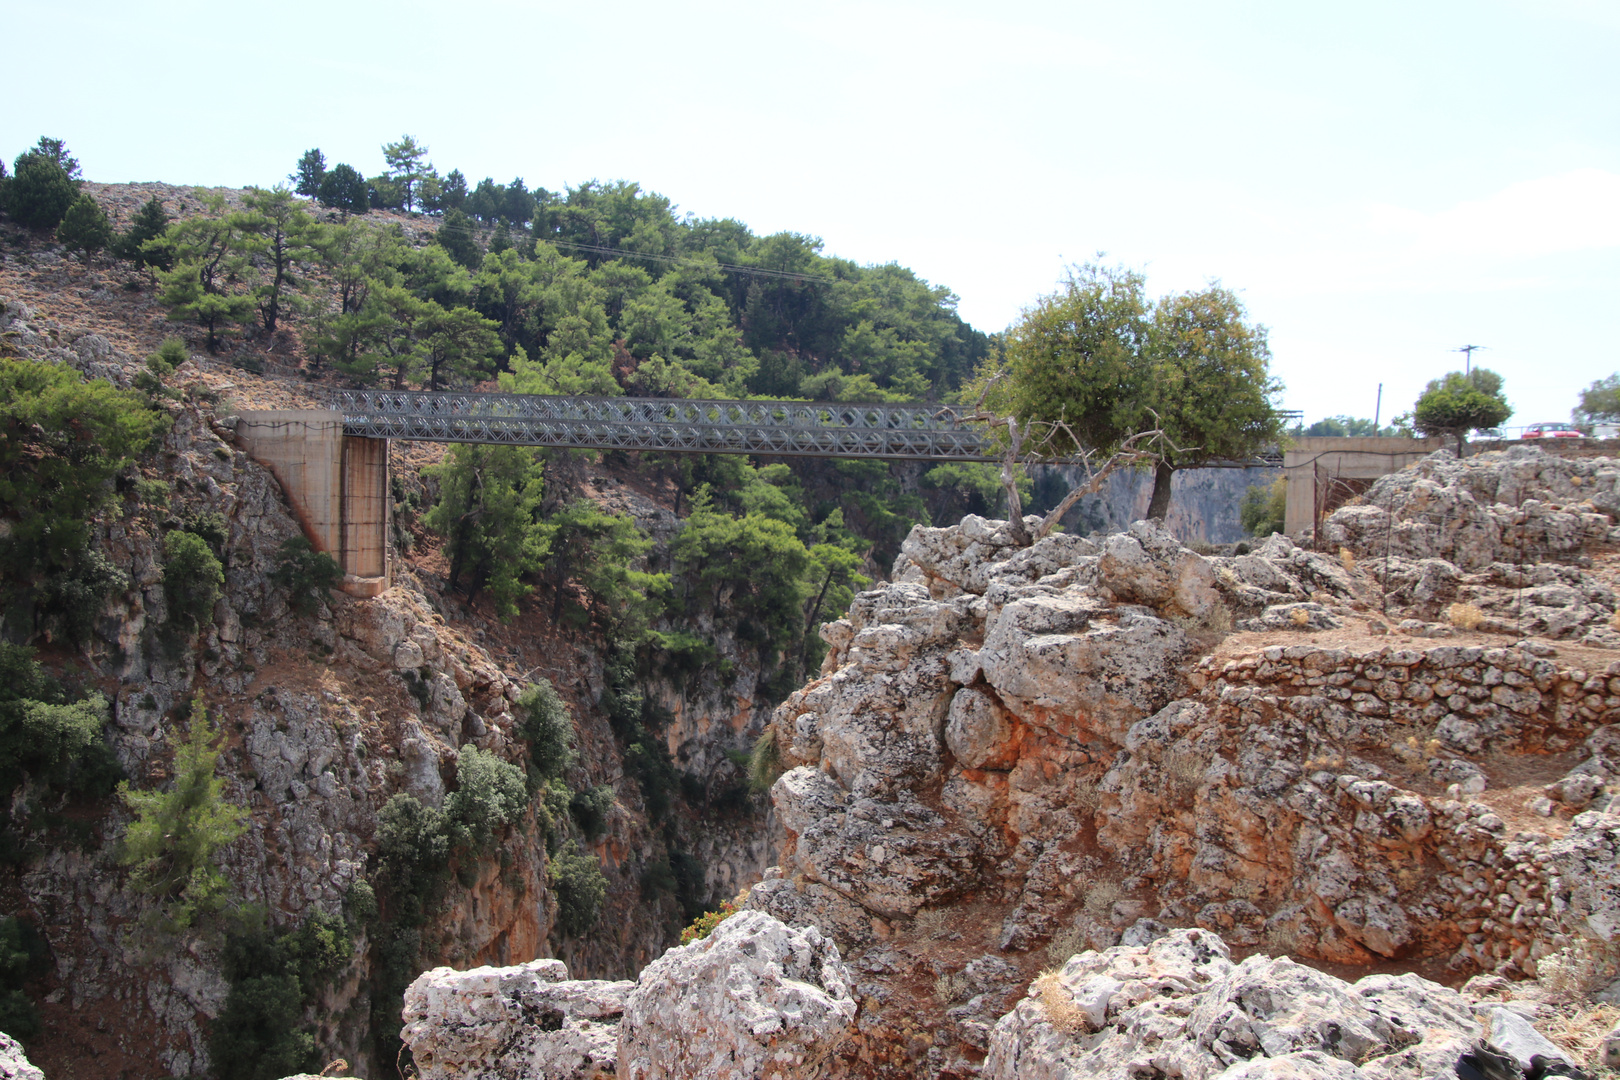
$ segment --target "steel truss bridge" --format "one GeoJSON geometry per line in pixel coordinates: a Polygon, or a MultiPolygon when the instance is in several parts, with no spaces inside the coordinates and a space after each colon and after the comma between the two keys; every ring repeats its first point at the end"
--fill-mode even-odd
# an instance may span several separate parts
{"type": "MultiPolygon", "coordinates": [[[[347,435],[408,440],[651,452],[978,462],[1000,461],[986,439],[986,427],[967,421],[952,407],[939,405],[558,396],[506,393],[340,390],[328,394],[347,435]]],[[[1201,467],[1261,467],[1281,465],[1281,452],[1274,450],[1249,460],[1205,462],[1201,467]]]]}
{"type": "Polygon", "coordinates": [[[983,462],[996,460],[985,443],[983,426],[965,422],[947,405],[878,404],[554,396],[523,394],[346,390],[333,392],[333,408],[343,414],[346,435],[410,440],[660,452],[983,462]]]}

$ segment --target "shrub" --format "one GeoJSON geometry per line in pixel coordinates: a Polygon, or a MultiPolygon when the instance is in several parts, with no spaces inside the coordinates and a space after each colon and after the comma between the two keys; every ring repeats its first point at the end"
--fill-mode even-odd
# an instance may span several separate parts
{"type": "Polygon", "coordinates": [[[178,530],[168,534],[165,540],[165,562],[163,572],[163,586],[171,620],[194,631],[212,622],[214,607],[220,596],[224,580],[223,567],[206,540],[193,532],[178,530]]]}
{"type": "Polygon", "coordinates": [[[458,789],[445,797],[443,814],[453,842],[477,850],[487,847],[494,835],[494,830],[514,823],[521,818],[528,804],[528,797],[523,771],[470,743],[460,749],[457,767],[458,789]]]}
{"type": "Polygon", "coordinates": [[[79,185],[60,164],[36,150],[25,153],[16,159],[13,177],[5,189],[5,211],[18,224],[42,231],[52,230],[61,222],[79,194],[79,185]]]}
{"type": "Polygon", "coordinates": [[[128,230],[112,241],[111,250],[116,257],[134,262],[139,267],[148,266],[167,271],[172,265],[172,250],[163,240],[171,218],[164,209],[161,201],[155,195],[145,203],[134,217],[128,230]]]}
{"type": "Polygon", "coordinates": [[[595,842],[605,835],[607,827],[607,814],[616,799],[612,785],[602,784],[573,794],[568,806],[574,819],[584,833],[588,842],[595,842]]]}
{"type": "Polygon", "coordinates": [[[57,227],[56,234],[58,241],[71,250],[79,250],[89,254],[105,249],[113,242],[112,226],[105,213],[94,198],[86,194],[80,194],[70,205],[57,227]]]}
{"type": "Polygon", "coordinates": [[[45,955],[44,944],[31,926],[14,917],[0,915],[0,1030],[18,1039],[27,1040],[38,1034],[40,1029],[38,1016],[34,1005],[23,989],[24,980],[43,966],[45,955]]]}
{"type": "Polygon", "coordinates": [[[308,539],[300,534],[284,542],[278,550],[278,565],[269,576],[273,582],[287,589],[290,608],[302,615],[312,615],[325,600],[330,590],[340,584],[343,578],[343,572],[339,564],[326,552],[316,552],[308,539]]]}
{"type": "Polygon", "coordinates": [[[126,828],[118,861],[131,869],[131,885],[160,902],[159,916],[174,930],[191,926],[198,916],[221,908],[228,883],[214,862],[217,851],[246,831],[247,808],[224,801],[223,782],[214,775],[219,752],[215,746],[216,729],[199,699],[193,703],[192,718],[186,739],[175,746],[173,766],[174,784],[169,790],[139,791],[122,782],[118,787],[120,796],[136,817],[126,828]]]}
{"type": "Polygon", "coordinates": [[[563,938],[576,938],[591,930],[598,922],[606,896],[606,879],[596,856],[579,852],[576,845],[571,841],[549,862],[549,876],[558,907],[556,931],[563,938]]]}
{"type": "Polygon", "coordinates": [[[680,932],[680,944],[685,945],[707,937],[720,924],[739,910],[730,900],[723,903],[719,909],[707,912],[699,916],[680,932]]]}
{"type": "Polygon", "coordinates": [[[1448,621],[1454,626],[1465,631],[1473,631],[1479,628],[1486,620],[1485,613],[1476,605],[1469,603],[1453,603],[1448,608],[1446,613],[1448,621]]]}
{"type": "Polygon", "coordinates": [[[297,976],[286,973],[253,976],[233,983],[219,1016],[214,1020],[209,1041],[210,1058],[220,1080],[270,1080],[305,1073],[316,1066],[314,1036],[301,1028],[304,1002],[297,976]]]}
{"type": "Polygon", "coordinates": [[[0,641],[0,795],[9,794],[22,780],[25,774],[47,783],[70,781],[98,748],[104,748],[103,732],[108,702],[97,693],[75,702],[68,702],[62,688],[33,658],[33,649],[0,641]]]}
{"type": "Polygon", "coordinates": [[[530,758],[536,771],[544,780],[560,776],[573,764],[575,757],[572,747],[574,735],[573,723],[561,698],[547,679],[542,678],[522,692],[517,702],[520,710],[519,733],[528,743],[530,758]]]}
{"type": "Polygon", "coordinates": [[[90,548],[81,554],[73,567],[49,576],[41,589],[40,612],[47,627],[59,633],[61,637],[76,644],[87,642],[93,634],[96,620],[101,616],[110,597],[129,588],[131,579],[98,549],[90,548]]]}

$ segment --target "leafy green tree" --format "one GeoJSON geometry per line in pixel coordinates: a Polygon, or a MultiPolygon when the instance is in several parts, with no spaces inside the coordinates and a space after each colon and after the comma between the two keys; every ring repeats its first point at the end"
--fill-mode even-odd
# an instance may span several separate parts
{"type": "Polygon", "coordinates": [[[57,227],[57,240],[69,249],[82,251],[87,255],[105,249],[113,240],[113,233],[110,221],[98,202],[90,195],[80,194],[70,206],[57,227]]]}
{"type": "Polygon", "coordinates": [[[316,196],[321,205],[338,210],[344,214],[366,214],[370,208],[367,183],[359,171],[344,163],[339,163],[326,173],[320,183],[316,196]]]}
{"type": "Polygon", "coordinates": [[[243,195],[244,212],[237,216],[237,226],[245,237],[251,238],[250,252],[263,261],[268,272],[265,279],[253,291],[265,331],[270,335],[276,331],[287,291],[300,288],[302,282],[294,275],[295,263],[312,255],[316,223],[302,208],[288,189],[279,186],[270,190],[251,188],[243,195]]]}
{"type": "Polygon", "coordinates": [[[58,167],[71,179],[77,182],[82,179],[80,164],[77,159],[70,155],[63,140],[41,136],[36,145],[29,153],[44,157],[58,167]]]}
{"type": "Polygon", "coordinates": [[[1456,438],[1458,456],[1463,455],[1466,435],[1471,430],[1496,427],[1513,414],[1503,395],[1501,376],[1487,369],[1475,368],[1470,373],[1452,372],[1439,379],[1430,381],[1414,406],[1411,422],[1417,431],[1426,435],[1456,438]]]}
{"type": "Polygon", "coordinates": [[[1240,506],[1240,522],[1245,532],[1250,535],[1263,538],[1284,531],[1286,519],[1286,477],[1279,476],[1269,484],[1248,486],[1240,506]]]}
{"type": "Polygon", "coordinates": [[[548,552],[544,562],[546,578],[554,593],[553,616],[562,617],[571,598],[576,613],[598,621],[617,637],[638,642],[670,584],[667,575],[650,573],[633,568],[653,545],[629,516],[603,513],[596,504],[580,498],[559,510],[545,523],[548,552]],[[570,590],[570,583],[579,587],[578,594],[570,590]]]}
{"type": "Polygon", "coordinates": [[[1167,437],[1156,450],[1155,480],[1147,516],[1161,519],[1168,510],[1173,472],[1214,460],[1247,458],[1275,442],[1282,433],[1281,420],[1269,402],[1281,385],[1270,376],[1265,328],[1248,324],[1245,310],[1235,294],[1218,286],[1147,301],[1143,275],[1129,270],[1086,265],[1075,269],[1060,292],[1040,299],[1009,333],[1004,361],[987,369],[1005,378],[989,385],[984,401],[991,411],[1024,424],[1056,424],[1042,448],[1051,456],[1083,450],[1109,456],[1136,432],[1160,428],[1167,437]]]}
{"type": "Polygon", "coordinates": [[[64,365],[36,361],[0,359],[0,522],[0,570],[11,583],[28,582],[55,571],[72,570],[87,547],[93,516],[113,494],[112,482],[150,442],[159,421],[138,394],[118,390],[104,380],[85,381],[79,373],[64,365]]]}
{"type": "Polygon", "coordinates": [[[428,390],[439,390],[450,382],[465,382],[491,371],[491,361],[501,353],[501,345],[496,325],[469,308],[458,307],[446,309],[428,300],[431,307],[423,323],[423,354],[428,370],[428,390]]]}
{"type": "MultiPolygon", "coordinates": [[[[698,610],[723,611],[738,619],[741,635],[752,638],[764,654],[776,649],[790,654],[803,633],[804,605],[809,589],[806,576],[811,564],[808,551],[788,524],[756,512],[737,517],[715,510],[710,493],[704,488],[692,499],[692,511],[672,546],[687,604],[698,610]]],[[[827,567],[835,561],[828,552],[827,567]]]]}
{"type": "Polygon", "coordinates": [[[388,168],[387,175],[401,189],[404,208],[409,211],[414,209],[418,188],[431,169],[431,165],[426,163],[428,147],[417,143],[413,136],[403,134],[399,141],[385,144],[382,148],[388,168]]]}
{"type": "Polygon", "coordinates": [[[559,777],[575,762],[573,723],[566,706],[548,679],[542,677],[523,691],[516,702],[519,710],[519,734],[528,742],[530,758],[538,776],[545,781],[559,777]]]}
{"type": "Polygon", "coordinates": [[[300,158],[294,172],[288,176],[288,180],[294,185],[293,189],[296,194],[308,197],[317,197],[326,174],[326,161],[323,153],[317,147],[306,151],[300,158]]]}
{"type": "Polygon", "coordinates": [[[1610,422],[1620,421],[1620,372],[1594,382],[1580,393],[1580,403],[1571,416],[1577,423],[1610,422]]]}
{"type": "Polygon", "coordinates": [[[461,210],[468,196],[468,188],[465,176],[459,169],[453,169],[443,178],[437,198],[437,206],[432,208],[447,213],[452,210],[461,210]]]}
{"type": "Polygon", "coordinates": [[[474,852],[484,851],[495,836],[493,831],[519,822],[529,802],[523,770],[470,743],[460,748],[457,765],[457,789],[445,797],[443,811],[453,845],[474,852]]]}
{"type": "Polygon", "coordinates": [[[533,589],[521,579],[539,568],[549,551],[549,532],[539,521],[544,472],[530,448],[464,444],[453,447],[443,462],[427,471],[440,482],[440,501],[422,517],[426,526],[445,536],[451,586],[465,585],[472,598],[487,588],[503,618],[516,616],[518,601],[533,589]]]}
{"type": "Polygon", "coordinates": [[[596,926],[606,899],[606,879],[597,856],[580,852],[571,839],[564,848],[550,859],[548,869],[553,893],[557,901],[557,920],[554,929],[561,938],[579,938],[596,926]]]}
{"type": "Polygon", "coordinates": [[[1337,415],[1316,422],[1307,427],[1302,426],[1295,429],[1291,434],[1308,437],[1360,437],[1393,436],[1396,430],[1391,427],[1380,427],[1373,419],[1352,417],[1345,415],[1337,415]]]}
{"type": "Polygon", "coordinates": [[[133,218],[129,228],[112,242],[111,250],[116,257],[134,262],[137,266],[165,270],[172,266],[172,251],[162,240],[172,219],[157,196],[153,196],[147,200],[133,218]]]}
{"type": "Polygon", "coordinates": [[[214,776],[219,753],[216,747],[217,731],[200,699],[194,703],[187,738],[174,744],[173,785],[167,790],[137,790],[122,782],[117,790],[135,817],[126,828],[119,856],[120,863],[131,869],[131,885],[160,902],[162,919],[170,928],[183,929],[222,906],[229,886],[216,861],[218,851],[246,831],[247,809],[223,799],[223,781],[214,776]]]}
{"type": "Polygon", "coordinates": [[[477,270],[482,261],[483,253],[477,241],[472,221],[458,206],[447,209],[434,237],[436,243],[444,249],[456,263],[470,270],[477,270]]]}
{"type": "Polygon", "coordinates": [[[0,641],[0,794],[8,797],[26,776],[51,785],[68,781],[93,751],[102,745],[108,702],[96,692],[78,701],[70,700],[59,683],[35,660],[33,649],[0,641]]]}
{"type": "Polygon", "coordinates": [[[26,979],[43,965],[45,951],[37,933],[25,922],[13,916],[0,916],[0,1030],[19,1040],[29,1041],[40,1032],[40,1025],[37,1010],[22,987],[26,979]]]}
{"type": "Polygon", "coordinates": [[[253,272],[248,260],[254,243],[244,231],[242,215],[226,212],[223,195],[203,195],[204,213],[173,224],[164,238],[173,254],[173,268],[157,274],[160,287],[159,300],[170,307],[170,319],[192,319],[204,326],[208,334],[207,347],[211,353],[218,350],[218,330],[227,323],[251,321],[255,307],[253,295],[240,289],[253,272]]]}
{"type": "Polygon", "coordinates": [[[368,206],[373,209],[400,210],[405,209],[405,190],[403,185],[388,174],[384,173],[367,179],[366,184],[368,206]]]}
{"type": "Polygon", "coordinates": [[[195,533],[177,529],[166,536],[164,547],[163,585],[171,620],[193,633],[212,622],[214,607],[220,596],[224,581],[222,565],[207,541],[195,533]]]}
{"type": "Polygon", "coordinates": [[[42,232],[54,229],[62,220],[79,195],[79,183],[56,161],[36,149],[19,156],[14,163],[13,176],[5,186],[5,212],[17,223],[42,232]]]}

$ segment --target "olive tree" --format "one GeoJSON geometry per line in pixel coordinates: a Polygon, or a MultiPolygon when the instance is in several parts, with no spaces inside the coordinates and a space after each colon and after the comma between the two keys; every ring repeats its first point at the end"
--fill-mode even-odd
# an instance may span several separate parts
{"type": "Polygon", "coordinates": [[[1477,368],[1468,373],[1450,372],[1440,379],[1430,381],[1413,408],[1412,421],[1414,428],[1425,435],[1455,438],[1459,457],[1464,452],[1464,438],[1469,431],[1495,427],[1511,416],[1513,411],[1503,397],[1501,376],[1487,369],[1477,368]]]}

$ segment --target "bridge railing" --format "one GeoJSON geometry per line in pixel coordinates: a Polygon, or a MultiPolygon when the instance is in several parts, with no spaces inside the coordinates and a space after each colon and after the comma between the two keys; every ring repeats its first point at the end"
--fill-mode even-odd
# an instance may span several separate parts
{"type": "Polygon", "coordinates": [[[334,391],[333,407],[343,413],[345,431],[351,435],[420,440],[649,451],[981,461],[992,461],[981,426],[964,423],[951,408],[939,405],[668,399],[367,390],[334,391]]]}

